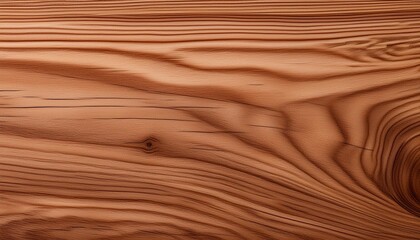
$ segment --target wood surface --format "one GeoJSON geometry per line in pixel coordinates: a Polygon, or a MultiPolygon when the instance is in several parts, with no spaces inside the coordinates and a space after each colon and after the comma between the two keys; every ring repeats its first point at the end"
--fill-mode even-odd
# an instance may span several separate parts
{"type": "Polygon", "coordinates": [[[370,239],[391,240],[420,239],[420,0],[303,1],[245,0],[240,1],[84,0],[1,0],[0,5],[0,240],[251,240],[370,239]]]}

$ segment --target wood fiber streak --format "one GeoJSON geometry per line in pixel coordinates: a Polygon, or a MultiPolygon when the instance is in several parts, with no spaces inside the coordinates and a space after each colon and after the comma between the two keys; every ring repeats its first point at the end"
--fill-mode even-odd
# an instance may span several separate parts
{"type": "Polygon", "coordinates": [[[256,0],[228,1],[94,0],[60,1],[1,0],[0,5],[0,240],[172,240],[176,239],[229,240],[299,240],[320,239],[414,240],[420,238],[420,2],[415,0],[385,1],[330,1],[322,0],[292,1],[256,0]]]}

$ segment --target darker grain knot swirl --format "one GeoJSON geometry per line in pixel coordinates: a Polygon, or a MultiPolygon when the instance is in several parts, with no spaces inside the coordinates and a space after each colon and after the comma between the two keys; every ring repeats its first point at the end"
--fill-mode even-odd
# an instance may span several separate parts
{"type": "Polygon", "coordinates": [[[159,140],[153,137],[149,137],[141,141],[131,142],[128,143],[128,146],[138,149],[140,148],[143,152],[148,153],[153,153],[158,151],[159,140]]]}
{"type": "Polygon", "coordinates": [[[140,146],[143,150],[144,152],[148,153],[152,153],[157,151],[158,147],[159,146],[157,146],[159,142],[156,138],[150,137],[141,142],[140,146]]]}
{"type": "Polygon", "coordinates": [[[380,187],[386,194],[392,198],[401,206],[414,215],[420,216],[420,114],[415,115],[393,118],[381,129],[380,140],[380,144],[377,144],[376,157],[379,164],[377,168],[379,175],[377,182],[380,187]]]}

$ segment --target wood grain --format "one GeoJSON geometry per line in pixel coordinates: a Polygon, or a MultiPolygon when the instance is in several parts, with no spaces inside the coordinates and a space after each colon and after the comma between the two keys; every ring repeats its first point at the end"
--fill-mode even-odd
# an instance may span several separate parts
{"type": "Polygon", "coordinates": [[[75,1],[0,0],[0,240],[147,240],[192,239],[214,240],[383,239],[420,239],[420,2],[412,0],[386,1],[309,1],[245,0],[241,1],[83,0],[75,1]]]}

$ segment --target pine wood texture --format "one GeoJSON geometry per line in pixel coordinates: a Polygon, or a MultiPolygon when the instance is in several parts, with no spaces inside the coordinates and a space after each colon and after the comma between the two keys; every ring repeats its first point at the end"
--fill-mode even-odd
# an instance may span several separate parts
{"type": "Polygon", "coordinates": [[[83,0],[73,1],[37,0],[1,0],[0,5],[0,240],[300,240],[319,239],[414,240],[420,238],[420,2],[412,0],[390,1],[299,1],[245,0],[241,1],[83,0]]]}

